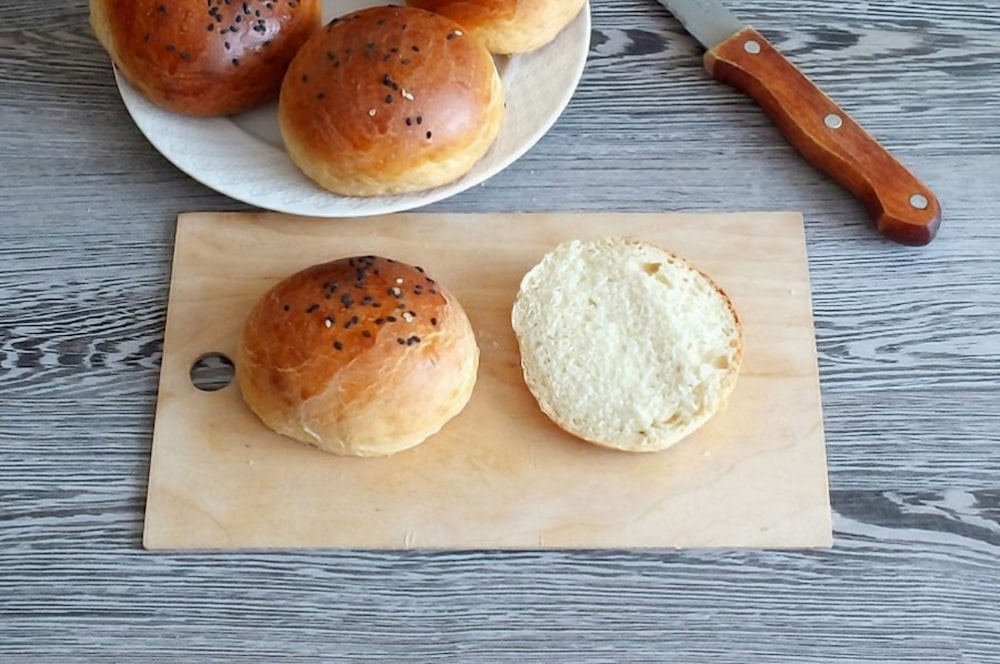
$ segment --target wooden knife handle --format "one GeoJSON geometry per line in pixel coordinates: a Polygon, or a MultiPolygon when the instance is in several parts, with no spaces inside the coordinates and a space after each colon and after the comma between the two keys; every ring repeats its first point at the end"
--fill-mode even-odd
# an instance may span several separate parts
{"type": "Polygon", "coordinates": [[[705,67],[712,77],[749,95],[761,106],[788,141],[810,162],[855,195],[864,205],[880,233],[894,241],[909,245],[925,245],[932,241],[940,225],[940,205],[934,194],[881,145],[852,119],[758,32],[752,28],[746,28],[710,50],[705,57],[705,67]]]}

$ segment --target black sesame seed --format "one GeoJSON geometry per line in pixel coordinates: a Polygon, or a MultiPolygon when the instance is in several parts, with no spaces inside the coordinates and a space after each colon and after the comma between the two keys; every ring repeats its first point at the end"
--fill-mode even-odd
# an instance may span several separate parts
{"type": "Polygon", "coordinates": [[[307,314],[311,314],[318,310],[320,305],[316,304],[312,304],[307,308],[306,312],[307,314]]]}
{"type": "Polygon", "coordinates": [[[390,105],[393,101],[393,97],[391,94],[387,94],[385,98],[385,102],[390,105]]]}
{"type": "Polygon", "coordinates": [[[227,42],[224,42],[224,47],[226,50],[230,50],[231,48],[231,44],[229,41],[225,41],[227,42]]]}
{"type": "Polygon", "coordinates": [[[407,341],[403,338],[397,338],[397,343],[400,345],[406,345],[407,341]]]}
{"type": "Polygon", "coordinates": [[[333,343],[333,347],[338,351],[344,350],[343,349],[343,345],[340,341],[336,341],[333,343]]]}
{"type": "Polygon", "coordinates": [[[438,320],[436,317],[432,317],[430,320],[432,326],[437,326],[438,324],[438,320]]]}
{"type": "Polygon", "coordinates": [[[388,316],[387,318],[386,316],[386,321],[391,323],[396,322],[397,322],[398,319],[394,316],[388,316]]]}
{"type": "Polygon", "coordinates": [[[434,284],[436,283],[435,280],[429,277],[425,277],[426,281],[430,284],[434,284]]]}
{"type": "MultiPolygon", "coordinates": [[[[420,266],[415,266],[416,271],[417,271],[423,274],[426,271],[420,266]]],[[[418,117],[418,123],[422,121],[422,118],[418,117]]]]}
{"type": "Polygon", "coordinates": [[[421,339],[417,336],[410,336],[406,341],[407,346],[415,344],[420,343],[421,339]]]}
{"type": "Polygon", "coordinates": [[[354,299],[350,293],[344,293],[341,298],[341,301],[344,307],[349,308],[354,305],[354,299]]]}
{"type": "Polygon", "coordinates": [[[453,33],[449,33],[446,38],[448,40],[452,40],[457,36],[456,34],[452,32],[453,33]]]}
{"type": "Polygon", "coordinates": [[[365,305],[369,305],[371,304],[373,300],[372,296],[368,295],[366,295],[362,300],[362,304],[365,305]]]}
{"type": "Polygon", "coordinates": [[[415,318],[417,315],[415,311],[411,310],[410,310],[407,312],[409,316],[415,318]]]}
{"type": "Polygon", "coordinates": [[[232,64],[236,66],[237,66],[241,63],[240,62],[238,58],[233,58],[232,60],[232,64]]]}
{"type": "Polygon", "coordinates": [[[383,25],[385,24],[385,20],[384,19],[380,19],[375,23],[378,25],[383,25]]]}
{"type": "Polygon", "coordinates": [[[319,92],[317,95],[317,99],[321,100],[325,99],[326,96],[324,92],[319,92]]]}
{"type": "Polygon", "coordinates": [[[215,25],[211,23],[207,25],[207,31],[214,31],[215,26],[213,26],[215,25]]]}
{"type": "Polygon", "coordinates": [[[414,121],[410,118],[408,116],[405,120],[406,125],[408,126],[412,126],[413,122],[414,121]]]}
{"type": "Polygon", "coordinates": [[[177,49],[176,48],[173,44],[168,44],[166,48],[167,51],[169,52],[173,52],[177,49]]]}
{"type": "Polygon", "coordinates": [[[190,59],[190,54],[186,52],[182,52],[178,55],[180,55],[181,59],[186,60],[190,59]]]}
{"type": "Polygon", "coordinates": [[[426,133],[426,137],[429,141],[432,137],[432,132],[430,131],[429,131],[426,133]]]}
{"type": "Polygon", "coordinates": [[[404,65],[409,65],[411,61],[407,58],[405,58],[401,60],[401,63],[404,65]]]}
{"type": "MultiPolygon", "coordinates": [[[[418,116],[416,119],[417,124],[420,125],[422,124],[422,120],[423,120],[422,116],[418,116]]],[[[423,272],[423,270],[419,270],[419,267],[418,270],[419,271],[423,272]]]]}
{"type": "Polygon", "coordinates": [[[286,312],[290,311],[290,305],[287,304],[283,306],[283,310],[286,312]]]}
{"type": "Polygon", "coordinates": [[[168,9],[165,5],[161,4],[158,8],[159,12],[166,14],[168,13],[168,9]]]}
{"type": "Polygon", "coordinates": [[[420,52],[420,50],[419,46],[415,45],[414,45],[410,47],[413,52],[420,52]]]}
{"type": "Polygon", "coordinates": [[[376,325],[382,325],[386,322],[384,318],[378,318],[374,321],[376,325]]]}
{"type": "Polygon", "coordinates": [[[303,75],[302,77],[302,81],[303,83],[307,83],[309,79],[308,75],[303,75]]]}
{"type": "Polygon", "coordinates": [[[372,334],[370,330],[364,330],[362,333],[363,336],[367,338],[371,338],[372,336],[372,334]]]}

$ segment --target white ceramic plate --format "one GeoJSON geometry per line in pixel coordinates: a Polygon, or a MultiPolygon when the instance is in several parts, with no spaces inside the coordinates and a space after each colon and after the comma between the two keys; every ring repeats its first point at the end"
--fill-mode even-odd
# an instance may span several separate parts
{"type": "MultiPolygon", "coordinates": [[[[229,197],[260,208],[297,215],[325,217],[358,217],[409,210],[448,198],[487,180],[520,158],[551,128],[568,104],[583,72],[589,49],[591,23],[588,3],[580,14],[554,41],[535,52],[496,60],[506,91],[507,106],[502,130],[491,149],[466,176],[446,186],[412,194],[373,198],[353,198],[338,196],[321,189],[294,167],[285,153],[278,125],[275,103],[229,118],[197,119],[169,113],[154,106],[115,71],[120,94],[135,123],[151,144],[179,169],[201,183],[229,197]]],[[[325,20],[357,9],[389,2],[324,0],[325,20]]]]}

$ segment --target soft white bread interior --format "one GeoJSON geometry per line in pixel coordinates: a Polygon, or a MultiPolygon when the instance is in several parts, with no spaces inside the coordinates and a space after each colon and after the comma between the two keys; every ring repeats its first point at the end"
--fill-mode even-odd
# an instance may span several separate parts
{"type": "Polygon", "coordinates": [[[422,443],[463,410],[471,396],[477,375],[479,352],[471,324],[457,299],[417,267],[382,257],[358,256],[316,265],[289,276],[269,290],[250,311],[242,331],[236,358],[237,379],[244,401],[263,423],[280,434],[336,454],[355,456],[388,456],[422,443]]]}
{"type": "Polygon", "coordinates": [[[736,383],[741,367],[743,351],[743,327],[730,299],[712,279],[680,257],[645,242],[621,238],[604,238],[591,241],[568,241],[557,246],[524,276],[512,312],[512,324],[518,341],[525,382],[544,413],[563,429],[591,443],[628,452],[650,452],[663,450],[693,433],[724,407],[736,383]]]}

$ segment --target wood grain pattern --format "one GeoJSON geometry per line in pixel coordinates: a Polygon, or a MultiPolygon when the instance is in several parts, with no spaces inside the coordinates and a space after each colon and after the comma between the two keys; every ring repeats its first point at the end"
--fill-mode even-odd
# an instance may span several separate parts
{"type": "Polygon", "coordinates": [[[445,549],[821,548],[830,546],[831,531],[822,418],[802,221],[796,213],[705,215],[600,214],[478,215],[407,214],[330,222],[281,214],[184,214],[178,221],[144,524],[144,547],[155,550],[280,548],[445,549]],[[233,359],[243,318],[262,294],[282,277],[337,257],[369,254],[384,256],[423,266],[453,293],[470,317],[481,351],[477,383],[470,402],[441,432],[416,448],[386,459],[339,459],[272,433],[245,407],[236,386],[204,394],[191,384],[191,362],[213,352],[233,359]],[[740,377],[725,409],[692,436],[662,453],[638,455],[613,452],[588,445],[557,428],[543,415],[524,384],[510,316],[519,281],[558,242],[616,235],[635,237],[676,252],[706,271],[728,293],[743,323],[745,346],[740,377]]]}
{"type": "Polygon", "coordinates": [[[153,556],[141,552],[142,515],[176,215],[185,210],[246,210],[188,179],[148,146],[121,107],[106,60],[89,33],[83,0],[0,1],[0,430],[0,660],[6,663],[312,661],[638,662],[995,664],[999,659],[1000,463],[1000,232],[996,177],[1000,169],[1000,5],[994,0],[963,2],[832,0],[747,0],[727,3],[739,18],[754,26],[935,191],[948,215],[934,243],[916,251],[881,240],[858,202],[803,160],[753,101],[704,74],[701,47],[652,0],[596,0],[590,60],[581,86],[560,122],[531,152],[499,176],[426,212],[801,210],[806,221],[834,510],[835,548],[825,552],[541,553],[285,553],[153,556]]]}
{"type": "Polygon", "coordinates": [[[815,166],[851,191],[864,205],[880,233],[901,244],[922,246],[931,242],[937,234],[941,221],[940,203],[931,190],[845,112],[756,30],[747,27],[707,51],[705,58],[706,69],[715,79],[743,91],[756,100],[791,144],[815,166]]]}

